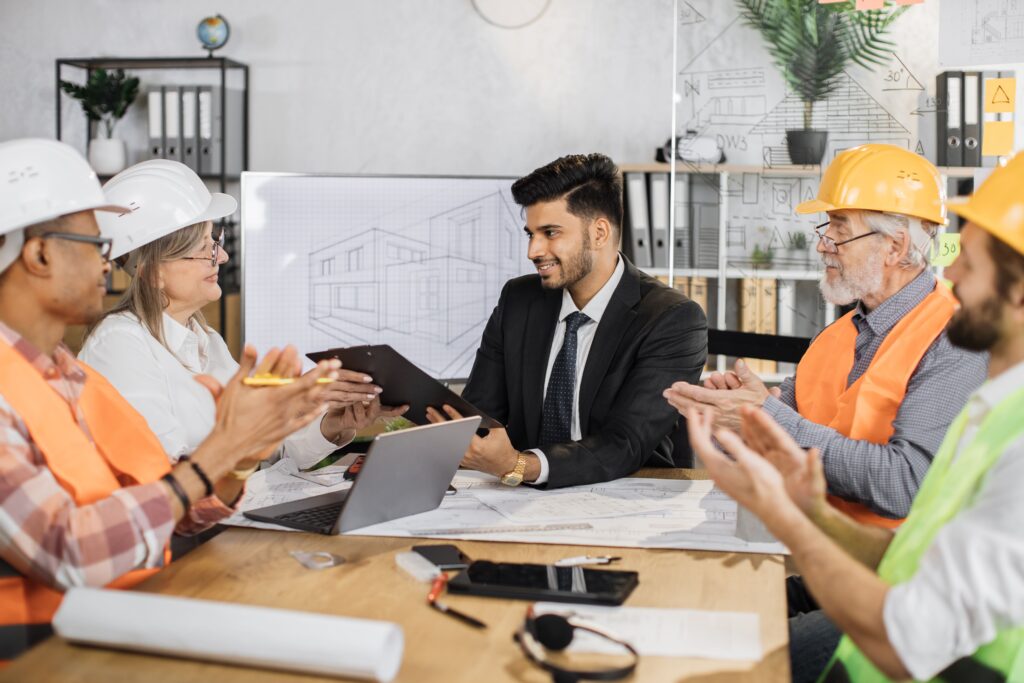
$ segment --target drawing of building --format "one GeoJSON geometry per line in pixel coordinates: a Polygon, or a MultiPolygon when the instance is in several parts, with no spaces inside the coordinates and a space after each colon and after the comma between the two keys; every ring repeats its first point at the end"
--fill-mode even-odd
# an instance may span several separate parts
{"type": "Polygon", "coordinates": [[[375,226],[350,236],[339,235],[340,239],[309,253],[310,323],[345,343],[379,343],[382,331],[410,338],[408,348],[416,350],[414,362],[436,376],[449,376],[448,369],[464,364],[466,354],[474,352],[483,328],[505,282],[521,273],[525,251],[519,223],[501,192],[497,192],[437,214],[424,216],[411,224],[391,225],[386,216],[375,226]]]}
{"type": "MultiPolygon", "coordinates": [[[[812,129],[827,130],[829,134],[826,161],[840,151],[855,145],[870,142],[888,143],[910,148],[911,132],[860,85],[845,72],[839,76],[839,87],[825,100],[815,104],[812,119],[812,129]]],[[[804,128],[803,117],[804,105],[798,94],[790,91],[784,99],[750,130],[751,134],[770,136],[784,136],[785,131],[804,128]]],[[[765,151],[766,164],[771,155],[771,151],[765,151]]]]}

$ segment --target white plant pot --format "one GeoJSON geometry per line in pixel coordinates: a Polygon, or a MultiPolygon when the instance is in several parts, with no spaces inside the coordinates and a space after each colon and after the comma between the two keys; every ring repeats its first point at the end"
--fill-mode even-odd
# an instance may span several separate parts
{"type": "Polygon", "coordinates": [[[109,176],[118,173],[126,167],[126,146],[123,140],[113,138],[111,139],[93,139],[90,143],[88,153],[89,162],[98,175],[109,176]]]}

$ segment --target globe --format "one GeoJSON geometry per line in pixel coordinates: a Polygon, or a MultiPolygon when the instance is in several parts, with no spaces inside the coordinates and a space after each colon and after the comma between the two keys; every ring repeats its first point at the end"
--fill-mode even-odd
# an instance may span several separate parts
{"type": "Polygon", "coordinates": [[[230,29],[228,23],[224,17],[220,15],[203,18],[197,26],[197,36],[204,48],[210,51],[223,47],[226,43],[230,34],[230,29]]]}

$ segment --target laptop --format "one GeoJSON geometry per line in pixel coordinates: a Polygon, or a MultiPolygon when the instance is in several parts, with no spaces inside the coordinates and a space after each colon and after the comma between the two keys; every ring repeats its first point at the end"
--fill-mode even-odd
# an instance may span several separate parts
{"type": "Polygon", "coordinates": [[[379,435],[374,439],[352,488],[244,512],[244,516],[249,519],[322,534],[337,534],[431,510],[439,506],[481,420],[479,415],[463,419],[411,428],[379,435]]]}

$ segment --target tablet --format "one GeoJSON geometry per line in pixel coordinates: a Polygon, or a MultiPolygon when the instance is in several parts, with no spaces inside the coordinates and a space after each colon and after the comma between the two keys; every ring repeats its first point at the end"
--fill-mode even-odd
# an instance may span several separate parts
{"type": "Polygon", "coordinates": [[[314,362],[335,358],[341,360],[343,368],[363,372],[373,377],[374,383],[383,389],[380,399],[384,406],[410,405],[409,411],[403,416],[414,423],[422,425],[428,423],[425,409],[429,406],[441,411],[441,406],[447,404],[456,410],[464,417],[481,416],[480,428],[496,428],[504,426],[481,411],[423,371],[388,345],[373,345],[330,349],[325,351],[306,354],[314,362]]]}
{"type": "Polygon", "coordinates": [[[476,561],[448,582],[448,592],[504,598],[606,605],[621,605],[638,584],[638,573],[634,571],[591,569],[580,566],[570,567],[558,567],[551,565],[507,563],[497,563],[486,561],[476,561]]]}

